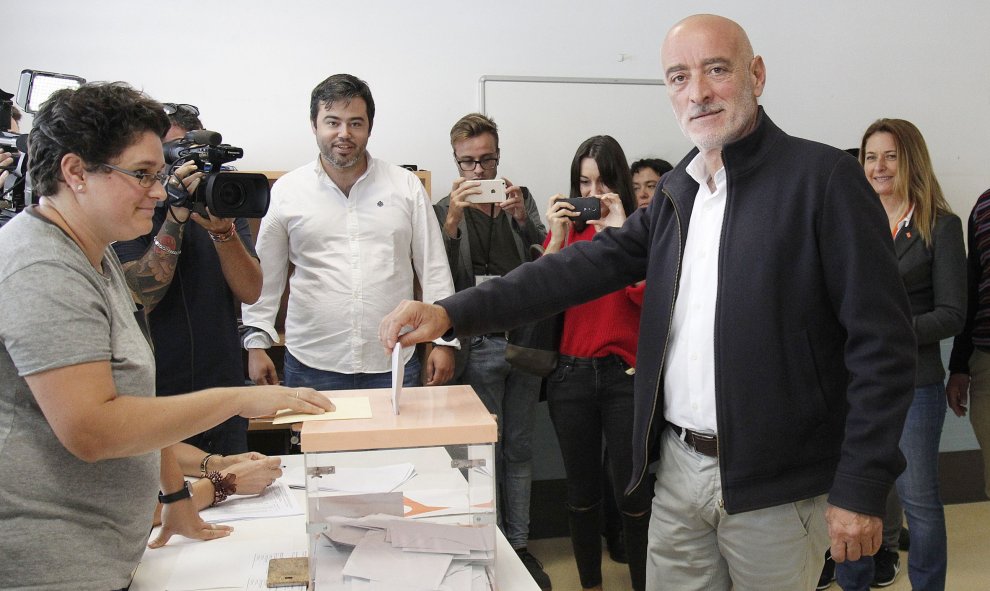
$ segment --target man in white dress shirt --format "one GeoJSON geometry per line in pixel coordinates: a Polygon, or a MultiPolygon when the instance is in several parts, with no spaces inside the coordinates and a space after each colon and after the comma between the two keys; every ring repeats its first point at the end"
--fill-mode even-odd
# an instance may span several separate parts
{"type": "MultiPolygon", "coordinates": [[[[311,93],[311,123],[320,153],[316,160],[284,175],[273,185],[270,210],[261,222],[256,248],[265,280],[257,303],[242,306],[243,323],[249,330],[243,341],[249,357],[249,376],[258,384],[278,383],[275,367],[266,351],[277,338],[275,321],[287,275],[290,289],[285,327],[284,384],[290,386],[308,386],[320,390],[390,387],[392,362],[376,340],[378,323],[400,300],[413,298],[414,273],[421,285],[423,301],[432,302],[452,294],[454,290],[439,226],[421,181],[410,171],[374,158],[366,150],[376,110],[368,84],[349,74],[336,74],[321,82],[311,93]]],[[[453,374],[453,352],[448,343],[432,348],[425,371],[426,385],[444,384],[453,374]]],[[[413,348],[403,351],[404,385],[419,385],[422,368],[413,348]]]]}

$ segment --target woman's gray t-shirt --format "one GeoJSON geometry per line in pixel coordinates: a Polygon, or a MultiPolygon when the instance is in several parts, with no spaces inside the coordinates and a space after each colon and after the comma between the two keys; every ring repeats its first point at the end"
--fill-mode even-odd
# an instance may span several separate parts
{"type": "MultiPolygon", "coordinates": [[[[56,437],[25,381],[23,376],[94,361],[109,361],[118,395],[154,397],[155,370],[153,353],[134,315],[136,310],[117,257],[109,247],[103,257],[103,274],[94,269],[77,245],[60,229],[31,211],[24,211],[0,230],[0,557],[0,584],[3,588],[110,589],[126,587],[148,541],[158,487],[159,453],[87,463],[68,452],[56,437]]],[[[74,396],[68,390],[60,396],[74,396]]]]}

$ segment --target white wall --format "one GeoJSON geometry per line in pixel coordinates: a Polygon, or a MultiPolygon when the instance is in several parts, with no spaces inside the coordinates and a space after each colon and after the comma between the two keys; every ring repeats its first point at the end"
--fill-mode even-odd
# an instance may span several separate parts
{"type": "MultiPolygon", "coordinates": [[[[442,196],[456,175],[447,138],[449,127],[462,114],[477,109],[477,78],[485,74],[642,78],[659,78],[658,53],[663,34],[676,20],[695,12],[714,12],[734,18],[747,29],[756,51],[764,56],[769,73],[763,103],[774,120],[788,132],[844,147],[857,146],[863,129],[877,116],[905,117],[918,125],[926,137],[948,199],[959,214],[967,215],[976,196],[990,184],[990,73],[985,29],[990,20],[990,3],[974,0],[941,3],[925,0],[790,2],[768,0],[691,2],[616,0],[605,2],[495,0],[487,13],[462,0],[333,2],[323,1],[150,2],[146,0],[34,1],[7,6],[10,21],[22,25],[5,27],[0,87],[12,92],[22,67],[80,75],[89,80],[125,80],[163,100],[198,104],[207,127],[222,132],[226,141],[246,149],[239,169],[289,170],[316,156],[308,119],[308,96],[313,86],[331,73],[350,72],[369,82],[378,108],[370,149],[374,155],[398,163],[415,163],[433,171],[434,198],[442,196]]],[[[642,117],[672,118],[664,101],[642,117]]],[[[971,434],[962,434],[960,446],[974,446],[971,434]]],[[[567,161],[546,164],[566,170],[567,161]]],[[[533,134],[553,133],[553,129],[532,129],[533,134]]],[[[603,104],[603,111],[622,107],[603,104]]]]}

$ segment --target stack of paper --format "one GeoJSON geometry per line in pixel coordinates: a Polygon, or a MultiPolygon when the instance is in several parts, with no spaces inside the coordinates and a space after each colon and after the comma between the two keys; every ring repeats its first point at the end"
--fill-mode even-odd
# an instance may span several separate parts
{"type": "Polygon", "coordinates": [[[303,515],[305,511],[287,485],[279,480],[272,485],[266,488],[259,495],[239,496],[233,496],[223,503],[204,509],[201,513],[202,519],[209,523],[223,523],[236,520],[256,519],[297,515],[303,515]]]}
{"type": "Polygon", "coordinates": [[[332,517],[326,536],[340,549],[354,546],[341,571],[342,577],[334,588],[354,590],[426,591],[470,591],[488,588],[489,575],[486,569],[494,557],[495,526],[471,527],[409,520],[390,515],[371,515],[363,518],[332,517]]]}

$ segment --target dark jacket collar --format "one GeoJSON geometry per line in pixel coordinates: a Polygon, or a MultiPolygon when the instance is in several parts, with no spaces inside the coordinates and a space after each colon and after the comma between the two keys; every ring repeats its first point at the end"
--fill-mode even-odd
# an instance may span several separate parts
{"type": "Polygon", "coordinates": [[[765,161],[777,141],[785,135],[765,113],[761,105],[758,110],[756,127],[753,132],[734,142],[723,147],[722,158],[727,174],[736,177],[747,174],[765,161]]]}
{"type": "MultiPolygon", "coordinates": [[[[767,158],[775,143],[785,135],[766,114],[762,106],[758,106],[758,119],[756,127],[750,134],[723,147],[722,158],[728,177],[735,178],[745,175],[758,166],[767,158]]],[[[697,192],[698,185],[685,170],[700,151],[695,147],[680,161],[675,169],[677,173],[665,176],[664,188],[679,205],[686,207],[685,211],[690,211],[690,206],[697,192]]]]}

